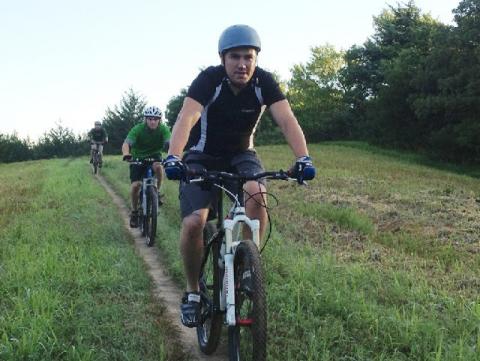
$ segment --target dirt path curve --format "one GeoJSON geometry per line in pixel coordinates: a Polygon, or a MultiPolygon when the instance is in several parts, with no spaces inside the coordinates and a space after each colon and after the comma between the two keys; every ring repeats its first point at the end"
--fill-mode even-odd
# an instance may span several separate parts
{"type": "Polygon", "coordinates": [[[124,202],[112,189],[102,176],[97,175],[98,180],[110,195],[117,206],[124,222],[125,227],[132,235],[137,253],[141,256],[148,267],[148,271],[153,281],[154,287],[153,291],[154,295],[166,308],[168,316],[171,320],[172,324],[178,325],[178,331],[181,336],[185,351],[189,353],[198,360],[221,361],[228,359],[226,352],[220,345],[216,353],[210,356],[205,355],[198,349],[196,330],[181,326],[180,321],[179,301],[182,296],[182,292],[167,274],[161,254],[157,247],[147,247],[139,230],[129,228],[129,217],[128,210],[124,202]]]}

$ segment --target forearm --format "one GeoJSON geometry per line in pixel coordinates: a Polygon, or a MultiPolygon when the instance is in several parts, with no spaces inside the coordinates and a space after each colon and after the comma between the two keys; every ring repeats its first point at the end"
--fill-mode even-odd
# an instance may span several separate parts
{"type": "Polygon", "coordinates": [[[168,152],[169,155],[181,156],[186,145],[188,140],[189,135],[191,128],[190,122],[186,120],[179,117],[172,130],[168,152]]]}
{"type": "Polygon", "coordinates": [[[287,100],[282,100],[271,105],[270,110],[273,117],[280,128],[293,152],[296,157],[299,157],[308,155],[308,151],[304,134],[287,100]]]}
{"type": "Polygon", "coordinates": [[[308,149],[306,144],[306,140],[303,132],[295,118],[295,121],[286,122],[280,127],[284,135],[286,140],[293,152],[296,157],[299,157],[308,155],[308,149]]]}
{"type": "Polygon", "coordinates": [[[129,144],[124,142],[122,145],[122,155],[126,155],[130,154],[130,148],[129,144]]]}

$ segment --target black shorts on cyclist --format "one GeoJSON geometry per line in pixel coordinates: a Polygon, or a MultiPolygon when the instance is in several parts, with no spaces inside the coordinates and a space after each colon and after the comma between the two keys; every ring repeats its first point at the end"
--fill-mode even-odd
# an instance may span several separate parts
{"type": "MultiPolygon", "coordinates": [[[[211,170],[249,174],[263,172],[264,169],[254,150],[248,150],[228,157],[215,157],[201,152],[191,151],[187,152],[183,158],[183,162],[191,169],[196,170],[211,170]]],[[[183,218],[199,209],[212,208],[216,205],[216,201],[219,189],[215,187],[207,188],[201,184],[180,182],[179,193],[181,214],[183,218]]],[[[235,187],[231,184],[226,186],[230,191],[234,191],[235,187]]],[[[265,180],[261,178],[258,182],[265,185],[265,180]]]]}

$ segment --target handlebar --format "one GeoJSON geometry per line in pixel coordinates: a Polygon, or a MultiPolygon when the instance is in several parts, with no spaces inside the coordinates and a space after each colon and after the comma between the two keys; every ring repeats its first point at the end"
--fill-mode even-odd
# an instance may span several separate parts
{"type": "Polygon", "coordinates": [[[253,180],[257,180],[261,178],[283,180],[292,180],[296,181],[296,179],[291,177],[290,172],[282,170],[274,171],[268,171],[252,174],[238,174],[220,171],[214,171],[198,170],[186,169],[187,182],[219,182],[221,183],[227,181],[240,181],[240,183],[244,183],[253,180]]]}
{"type": "Polygon", "coordinates": [[[133,159],[127,160],[128,163],[138,165],[151,165],[156,162],[162,162],[162,160],[157,158],[153,158],[135,159],[131,158],[133,159]]]}

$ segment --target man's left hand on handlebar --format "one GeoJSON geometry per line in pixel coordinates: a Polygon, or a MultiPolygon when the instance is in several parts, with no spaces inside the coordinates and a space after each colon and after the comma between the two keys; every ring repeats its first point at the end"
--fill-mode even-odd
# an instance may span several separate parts
{"type": "Polygon", "coordinates": [[[131,161],[132,157],[132,155],[130,154],[125,154],[127,155],[123,155],[123,161],[127,161],[127,162],[131,161]]]}
{"type": "Polygon", "coordinates": [[[312,159],[308,156],[301,156],[303,157],[298,157],[295,163],[290,170],[290,173],[292,177],[296,178],[298,183],[302,185],[305,180],[311,180],[315,177],[316,171],[315,167],[313,165],[312,159]]]}
{"type": "Polygon", "coordinates": [[[178,156],[170,155],[169,155],[163,162],[165,173],[168,179],[173,180],[181,180],[181,179],[185,178],[185,166],[181,160],[178,156]]]}

